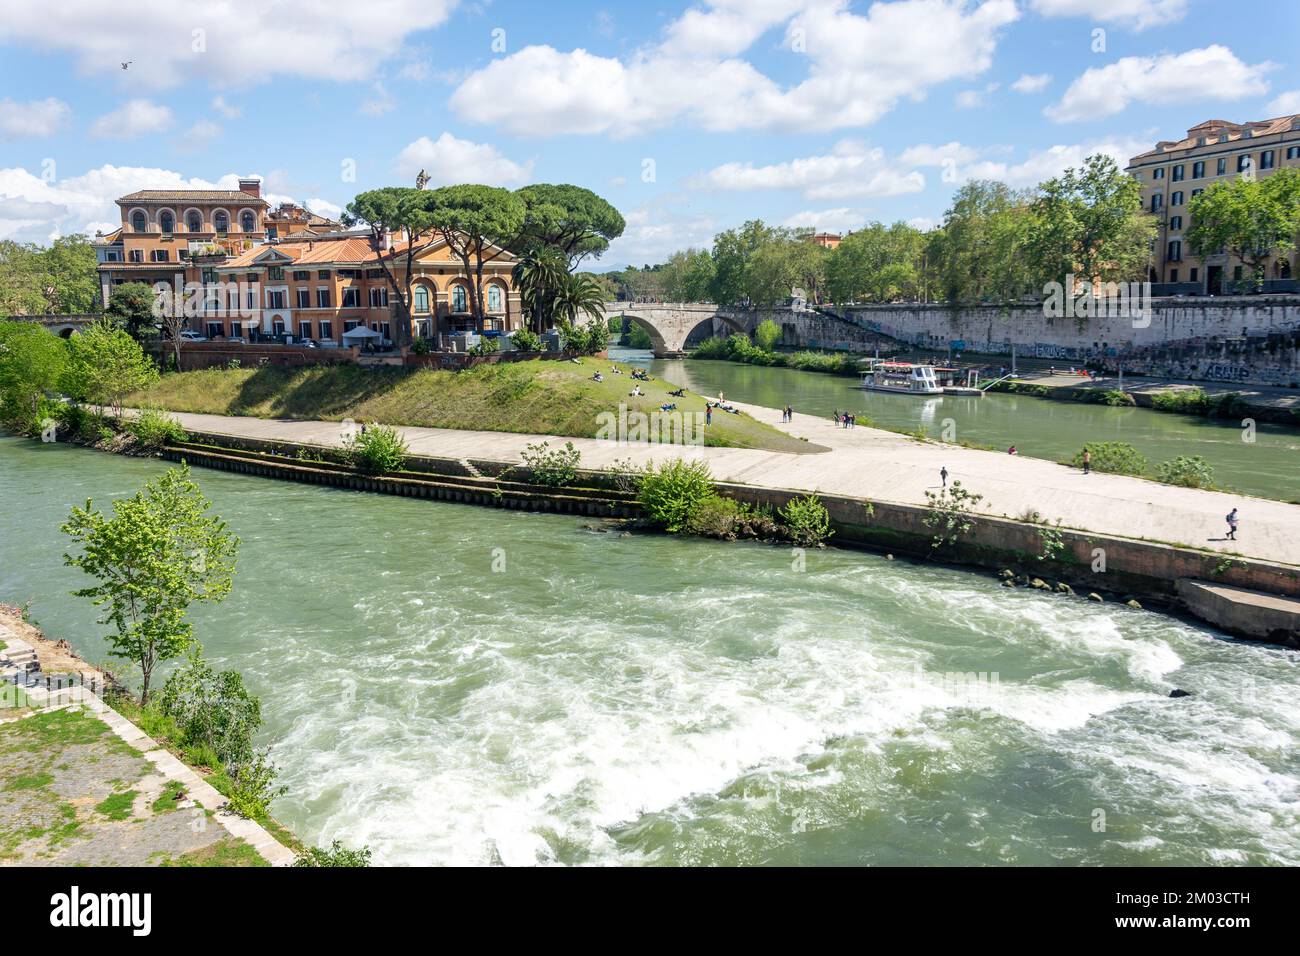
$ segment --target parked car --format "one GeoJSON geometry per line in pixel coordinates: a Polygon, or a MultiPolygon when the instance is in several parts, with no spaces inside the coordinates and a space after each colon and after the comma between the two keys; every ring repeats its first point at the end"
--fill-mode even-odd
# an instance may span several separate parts
{"type": "Polygon", "coordinates": [[[247,340],[241,336],[228,336],[225,341],[228,343],[239,344],[247,344],[247,340]]]}
{"type": "Polygon", "coordinates": [[[208,341],[208,337],[198,332],[187,329],[180,332],[178,338],[183,341],[196,342],[208,341]]]}

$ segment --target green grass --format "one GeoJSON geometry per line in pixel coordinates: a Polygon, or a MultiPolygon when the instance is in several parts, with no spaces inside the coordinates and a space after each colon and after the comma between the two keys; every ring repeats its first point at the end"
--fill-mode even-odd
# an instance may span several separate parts
{"type": "Polygon", "coordinates": [[[4,789],[10,791],[45,788],[55,779],[52,774],[42,772],[34,774],[15,777],[6,783],[4,789]]]}
{"type": "Polygon", "coordinates": [[[162,813],[175,810],[179,796],[184,792],[184,785],[179,781],[169,781],[166,785],[163,792],[150,807],[154,813],[162,813]]]}
{"type": "Polygon", "coordinates": [[[195,850],[179,856],[159,859],[158,864],[164,867],[264,867],[269,865],[250,844],[232,837],[223,838],[199,850],[195,850]]]}
{"type": "MultiPolygon", "coordinates": [[[[128,405],[161,407],[172,411],[271,418],[373,421],[388,424],[596,438],[604,411],[617,414],[621,402],[631,411],[655,412],[663,402],[675,402],[680,413],[704,412],[705,398],[689,392],[677,399],[666,394],[675,385],[658,380],[640,384],[644,395],[632,398],[631,366],[619,365],[625,374],[612,374],[610,361],[587,357],[578,362],[538,360],[482,366],[459,372],[345,365],[290,369],[267,366],[256,369],[210,369],[166,375],[153,387],[128,397],[128,405]],[[605,376],[602,383],[591,378],[598,369],[605,376]]],[[[705,444],[802,453],[824,450],[747,416],[716,412],[706,434],[705,444]]]]}
{"type": "Polygon", "coordinates": [[[95,809],[110,819],[116,821],[126,820],[131,816],[135,798],[139,795],[137,790],[129,790],[124,792],[112,794],[104,800],[97,804],[95,809]]]}

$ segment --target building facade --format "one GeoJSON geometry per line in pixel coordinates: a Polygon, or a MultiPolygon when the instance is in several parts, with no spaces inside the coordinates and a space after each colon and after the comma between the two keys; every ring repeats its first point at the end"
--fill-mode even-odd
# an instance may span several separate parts
{"type": "Polygon", "coordinates": [[[411,272],[411,324],[406,336],[395,335],[402,314],[390,276],[401,290],[406,288],[405,242],[377,244],[368,230],[343,232],[339,223],[288,202],[269,212],[257,180],[240,180],[240,191],[180,190],[145,190],[119,198],[122,228],[95,240],[104,305],[108,304],[113,288],[125,282],[164,283],[180,297],[188,328],[209,338],[261,341],[312,341],[324,345],[342,345],[344,335],[362,325],[390,343],[464,332],[511,332],[523,326],[520,299],[511,282],[515,257],[502,249],[484,268],[482,293],[485,316],[480,324],[471,312],[471,281],[444,242],[421,239],[411,272]]]}
{"type": "MultiPolygon", "coordinates": [[[[1190,199],[1211,185],[1244,175],[1265,177],[1282,168],[1300,168],[1300,114],[1240,124],[1211,119],[1191,128],[1182,140],[1158,142],[1155,148],[1132,158],[1125,170],[1141,183],[1143,208],[1157,219],[1158,230],[1148,271],[1154,294],[1220,295],[1235,292],[1237,281],[1249,280],[1248,267],[1227,253],[1197,257],[1191,254],[1184,237],[1192,224],[1187,209],[1190,199]]],[[[1264,291],[1299,292],[1296,281],[1298,263],[1296,251],[1278,253],[1266,270],[1264,291]]]]}

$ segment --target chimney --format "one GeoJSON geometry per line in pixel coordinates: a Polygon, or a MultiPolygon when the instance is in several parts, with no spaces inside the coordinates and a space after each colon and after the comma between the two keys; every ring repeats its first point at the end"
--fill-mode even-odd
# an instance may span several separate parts
{"type": "Polygon", "coordinates": [[[391,230],[387,228],[384,228],[381,234],[381,246],[382,250],[387,251],[391,250],[392,246],[392,239],[391,230]]]}
{"type": "Polygon", "coordinates": [[[252,178],[239,180],[239,190],[256,198],[261,198],[260,185],[260,179],[252,178]]]}

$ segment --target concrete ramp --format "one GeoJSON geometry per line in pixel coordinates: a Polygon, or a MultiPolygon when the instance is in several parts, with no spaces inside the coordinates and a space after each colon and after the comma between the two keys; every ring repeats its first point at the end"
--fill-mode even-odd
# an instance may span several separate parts
{"type": "Polygon", "coordinates": [[[1177,583],[1177,593],[1182,603],[1192,614],[1226,631],[1244,637],[1278,643],[1294,648],[1300,648],[1300,600],[1221,584],[1181,578],[1177,583]]]}

